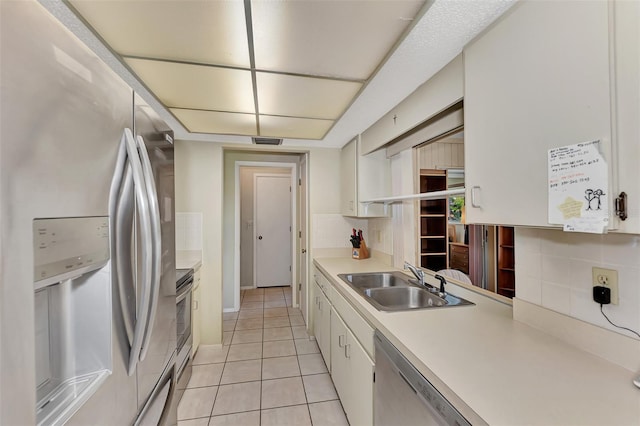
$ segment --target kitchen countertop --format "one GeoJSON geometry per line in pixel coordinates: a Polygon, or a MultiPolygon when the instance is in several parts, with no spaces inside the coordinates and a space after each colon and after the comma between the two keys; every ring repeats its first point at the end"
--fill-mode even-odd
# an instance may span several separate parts
{"type": "Polygon", "coordinates": [[[196,270],[201,267],[202,263],[202,252],[199,250],[176,250],[176,269],[192,269],[196,270]]]}
{"type": "MultiPolygon", "coordinates": [[[[414,365],[472,424],[513,425],[640,425],[640,390],[633,386],[632,381],[636,373],[598,357],[522,323],[512,320],[512,307],[451,283],[447,285],[449,292],[475,302],[474,306],[400,312],[385,312],[377,310],[336,275],[344,273],[375,272],[397,270],[374,259],[358,260],[347,258],[316,258],[313,263],[328,276],[334,286],[373,326],[381,331],[414,365]]],[[[427,275],[427,282],[437,284],[436,280],[427,275]]]]}

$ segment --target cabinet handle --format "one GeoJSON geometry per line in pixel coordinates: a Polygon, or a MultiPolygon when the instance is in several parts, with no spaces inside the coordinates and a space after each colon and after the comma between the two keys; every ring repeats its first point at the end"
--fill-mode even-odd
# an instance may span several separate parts
{"type": "Polygon", "coordinates": [[[350,344],[345,344],[344,348],[345,358],[350,359],[350,344]]]}
{"type": "Polygon", "coordinates": [[[322,312],[322,301],[319,301],[318,306],[320,312],[322,312]]]}
{"type": "Polygon", "coordinates": [[[194,303],[194,305],[193,309],[196,310],[198,310],[199,306],[199,302],[198,301],[194,301],[193,305],[194,303]]]}
{"type": "Polygon", "coordinates": [[[319,296],[317,296],[315,297],[315,301],[314,303],[319,306],[319,296]]]}
{"type": "Polygon", "coordinates": [[[345,346],[345,342],[344,341],[345,335],[339,335],[338,337],[338,341],[339,347],[343,347],[345,346]]]}
{"type": "Polygon", "coordinates": [[[471,203],[472,207],[476,208],[480,208],[481,207],[480,203],[477,202],[476,197],[476,191],[478,191],[480,190],[480,186],[473,186],[471,189],[471,203]]]}

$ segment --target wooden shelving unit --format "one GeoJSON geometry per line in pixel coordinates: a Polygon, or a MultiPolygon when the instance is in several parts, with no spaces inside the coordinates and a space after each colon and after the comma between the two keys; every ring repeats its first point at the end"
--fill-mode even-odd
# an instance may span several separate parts
{"type": "Polygon", "coordinates": [[[514,241],[514,227],[499,226],[497,230],[497,293],[504,296],[511,298],[515,297],[515,264],[514,241]]]}
{"type": "MultiPolygon", "coordinates": [[[[420,266],[435,271],[446,268],[448,263],[448,245],[447,230],[448,198],[433,200],[420,200],[420,242],[419,246],[420,254],[420,266]]],[[[422,169],[420,173],[420,192],[425,193],[439,191],[447,190],[447,174],[446,170],[438,170],[422,169]]]]}

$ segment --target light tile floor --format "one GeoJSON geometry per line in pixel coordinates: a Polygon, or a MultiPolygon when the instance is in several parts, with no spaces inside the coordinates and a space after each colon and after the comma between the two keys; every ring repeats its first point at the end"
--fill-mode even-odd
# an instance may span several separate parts
{"type": "Polygon", "coordinates": [[[271,288],[241,291],[241,307],[239,312],[224,314],[224,340],[222,346],[201,346],[194,360],[192,377],[178,407],[179,426],[249,426],[270,425],[321,426],[348,425],[344,412],[316,343],[307,336],[303,318],[299,309],[291,307],[290,288],[271,288]]]}

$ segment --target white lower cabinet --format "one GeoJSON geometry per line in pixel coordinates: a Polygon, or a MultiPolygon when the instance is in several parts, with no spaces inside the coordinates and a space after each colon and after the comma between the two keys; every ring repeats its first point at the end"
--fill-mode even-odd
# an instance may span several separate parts
{"type": "Polygon", "coordinates": [[[335,386],[350,424],[356,426],[373,424],[373,381],[374,363],[336,311],[332,309],[331,316],[331,355],[332,363],[331,374],[335,386]]]}
{"type": "Polygon", "coordinates": [[[331,322],[330,318],[331,312],[331,306],[327,297],[317,283],[314,283],[313,289],[314,287],[313,300],[314,304],[313,313],[314,320],[313,327],[315,337],[328,370],[331,370],[330,341],[331,341],[330,330],[330,326],[331,322]]]}
{"type": "Polygon", "coordinates": [[[200,269],[198,268],[194,273],[194,286],[192,294],[192,357],[196,352],[201,340],[201,314],[200,303],[201,299],[200,278],[200,269]]]}

